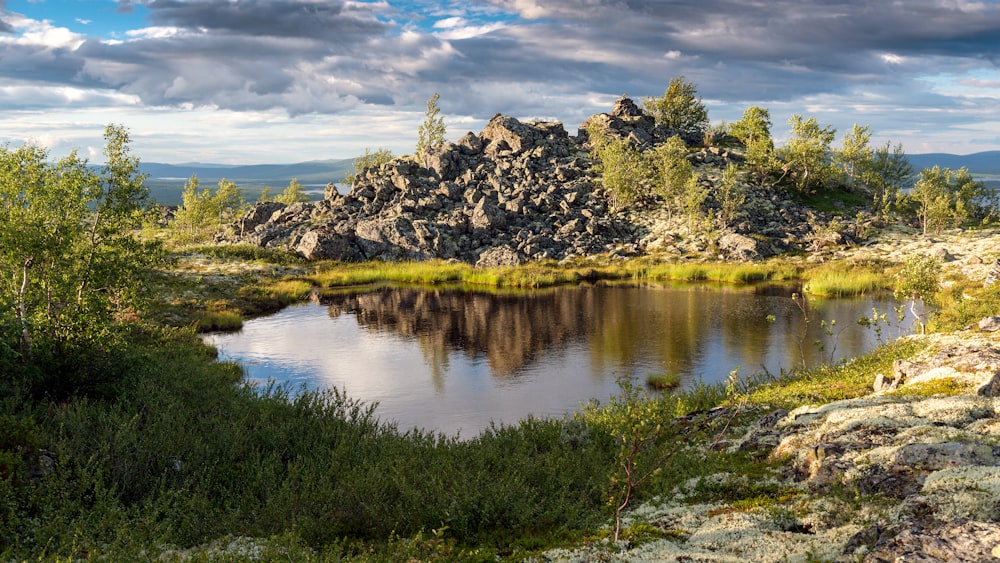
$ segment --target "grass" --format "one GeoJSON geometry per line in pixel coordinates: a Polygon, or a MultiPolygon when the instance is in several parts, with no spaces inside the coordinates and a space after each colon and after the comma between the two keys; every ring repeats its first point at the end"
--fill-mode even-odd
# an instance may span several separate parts
{"type": "MultiPolygon", "coordinates": [[[[385,552],[388,561],[415,545],[448,559],[457,554],[489,556],[565,541],[599,525],[614,445],[599,428],[580,433],[568,421],[528,419],[516,425],[492,428],[471,440],[400,430],[378,419],[373,406],[357,402],[336,391],[292,394],[275,387],[259,392],[239,384],[240,366],[214,361],[214,355],[190,331],[147,336],[132,348],[133,358],[118,395],[101,400],[78,398],[47,410],[44,404],[33,410],[18,395],[0,402],[0,416],[26,422],[55,461],[43,479],[27,479],[27,469],[14,462],[4,465],[22,477],[0,481],[0,560],[46,557],[145,559],[144,550],[187,549],[227,537],[249,536],[320,554],[366,558],[366,553],[385,552]]],[[[5,447],[3,460],[16,455],[5,447]]]]}
{"type": "Polygon", "coordinates": [[[889,393],[894,396],[925,398],[940,395],[952,396],[970,392],[970,385],[957,380],[953,378],[940,378],[932,380],[904,386],[889,393]]]}
{"type": "Polygon", "coordinates": [[[749,404],[771,407],[793,408],[807,404],[819,405],[839,400],[857,398],[871,393],[875,373],[890,374],[894,360],[910,358],[927,345],[915,340],[900,340],[881,347],[867,355],[837,365],[823,365],[813,368],[784,373],[773,382],[759,386],[749,393],[749,404]]]}
{"type": "Polygon", "coordinates": [[[740,284],[769,281],[786,281],[798,279],[799,273],[797,268],[778,262],[770,262],[758,264],[726,263],[692,263],[684,262],[650,263],[642,261],[634,261],[623,267],[625,277],[640,281],[708,281],[740,284]]]}
{"type": "Polygon", "coordinates": [[[877,270],[863,266],[844,264],[828,265],[809,271],[806,276],[807,280],[803,288],[806,293],[822,297],[846,297],[859,296],[892,289],[892,277],[887,275],[883,270],[877,270]]]}
{"type": "Polygon", "coordinates": [[[426,262],[395,262],[329,263],[322,265],[319,271],[309,277],[310,281],[323,288],[327,288],[369,284],[383,282],[392,282],[418,284],[433,284],[462,281],[465,274],[473,268],[467,264],[438,261],[426,262]]]}
{"type": "Polygon", "coordinates": [[[239,311],[225,310],[219,311],[208,311],[198,320],[198,329],[200,332],[223,331],[233,331],[241,329],[243,325],[243,317],[239,311]]]}
{"type": "Polygon", "coordinates": [[[327,263],[307,278],[320,287],[328,288],[385,282],[421,284],[463,283],[487,287],[512,288],[541,288],[585,282],[618,281],[635,282],[674,281],[707,281],[740,284],[768,281],[784,281],[798,279],[799,269],[776,261],[763,264],[652,262],[645,260],[634,260],[623,263],[609,264],[593,260],[563,263],[557,262],[535,262],[519,266],[486,268],[475,268],[468,264],[438,261],[424,262],[406,262],[327,263]]]}
{"type": "Polygon", "coordinates": [[[979,284],[974,284],[967,282],[956,283],[938,294],[939,309],[929,322],[929,329],[933,331],[946,331],[959,330],[974,324],[985,317],[1000,315],[1000,282],[984,288],[979,284]]]}
{"type": "Polygon", "coordinates": [[[675,389],[679,387],[681,383],[681,377],[675,373],[665,372],[663,373],[647,375],[646,382],[647,386],[659,390],[664,390],[675,389]]]}

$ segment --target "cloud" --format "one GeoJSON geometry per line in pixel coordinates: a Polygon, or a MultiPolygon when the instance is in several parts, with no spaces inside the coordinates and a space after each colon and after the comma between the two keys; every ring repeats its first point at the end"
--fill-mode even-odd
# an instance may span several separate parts
{"type": "Polygon", "coordinates": [[[281,37],[311,39],[320,39],[340,44],[384,32],[387,26],[374,16],[387,4],[370,5],[333,0],[318,1],[298,0],[242,0],[238,2],[221,2],[213,0],[198,0],[182,2],[174,0],[154,0],[145,5],[150,11],[150,20],[159,25],[205,30],[209,33],[258,37],[281,37]]]}
{"type": "Polygon", "coordinates": [[[771,107],[773,120],[782,123],[788,114],[815,111],[839,123],[870,118],[874,129],[905,131],[899,119],[911,119],[927,127],[927,134],[997,120],[987,113],[995,105],[1000,28],[1000,4],[965,0],[910,0],[904,2],[682,0],[668,3],[656,0],[385,0],[374,2],[339,0],[120,0],[118,12],[145,14],[147,26],[120,30],[113,41],[78,34],[58,25],[10,13],[0,0],[0,82],[9,87],[0,97],[19,108],[104,105],[116,94],[148,108],[213,108],[218,111],[282,113],[290,118],[389,111],[420,117],[427,98],[440,91],[442,110],[458,123],[480,123],[498,111],[522,117],[558,118],[572,128],[592,113],[606,110],[622,92],[637,98],[661,94],[672,76],[682,75],[696,84],[714,119],[736,119],[749,104],[771,107]]]}

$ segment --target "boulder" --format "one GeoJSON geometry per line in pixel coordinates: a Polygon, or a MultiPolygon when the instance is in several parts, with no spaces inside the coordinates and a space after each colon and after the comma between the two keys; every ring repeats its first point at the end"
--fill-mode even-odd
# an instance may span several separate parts
{"type": "Polygon", "coordinates": [[[768,256],[773,253],[768,244],[755,238],[743,235],[737,233],[729,232],[720,237],[718,245],[720,254],[727,259],[741,261],[752,261],[759,260],[768,256]]]}
{"type": "Polygon", "coordinates": [[[355,230],[357,245],[365,258],[383,260],[426,260],[436,257],[430,249],[436,234],[424,225],[418,230],[410,220],[403,216],[390,219],[373,219],[359,222],[355,230]]]}
{"type": "Polygon", "coordinates": [[[551,124],[541,127],[537,124],[525,124],[512,117],[496,114],[489,122],[480,136],[486,146],[485,151],[492,156],[496,156],[503,151],[510,151],[514,156],[536,147],[536,144],[551,135],[558,137],[566,137],[566,133],[560,124],[551,124]]]}
{"type": "Polygon", "coordinates": [[[955,260],[954,256],[944,247],[936,247],[931,251],[931,256],[938,259],[943,263],[951,262],[955,260]]]}
{"type": "Polygon", "coordinates": [[[505,245],[500,247],[490,248],[482,253],[475,265],[476,268],[483,268],[507,266],[514,266],[522,264],[526,261],[525,257],[520,253],[509,246],[505,245]]]}
{"type": "Polygon", "coordinates": [[[979,331],[984,332],[995,332],[1000,330],[1000,316],[989,316],[981,319],[977,325],[979,331]]]}
{"type": "Polygon", "coordinates": [[[301,238],[295,248],[296,252],[308,260],[326,259],[342,261],[359,261],[362,256],[357,246],[350,238],[336,233],[332,233],[316,230],[312,230],[305,233],[301,238]]]}
{"type": "Polygon", "coordinates": [[[342,197],[343,197],[338,190],[334,182],[330,182],[325,186],[324,191],[324,200],[330,201],[334,201],[342,197]]]}
{"type": "Polygon", "coordinates": [[[987,275],[984,282],[984,287],[988,287],[1000,280],[1000,259],[997,259],[994,263],[987,275]]]}
{"type": "Polygon", "coordinates": [[[872,534],[875,540],[871,550],[864,558],[865,563],[899,562],[932,563],[947,561],[951,562],[994,561],[1000,558],[1000,523],[957,521],[949,523],[925,526],[919,523],[908,526],[896,535],[890,535],[883,531],[872,534]]]}
{"type": "Polygon", "coordinates": [[[240,236],[254,232],[257,227],[265,223],[277,212],[284,209],[287,205],[277,202],[262,202],[255,205],[245,213],[243,217],[236,222],[236,231],[240,236]]]}

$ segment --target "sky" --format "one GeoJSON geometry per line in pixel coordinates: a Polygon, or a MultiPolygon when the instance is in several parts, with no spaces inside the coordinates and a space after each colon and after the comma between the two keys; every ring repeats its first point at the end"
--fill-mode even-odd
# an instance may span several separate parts
{"type": "Polygon", "coordinates": [[[681,76],[695,85],[713,123],[736,121],[750,105],[769,109],[777,144],[787,138],[789,116],[814,117],[837,130],[837,142],[855,123],[871,126],[874,144],[901,143],[908,153],[945,152],[963,154],[1000,149],[1000,5],[994,0],[447,0],[0,0],[0,142],[15,146],[27,141],[44,146],[57,158],[74,149],[101,163],[104,126],[112,122],[129,128],[132,152],[148,162],[249,164],[351,158],[370,148],[386,147],[398,155],[412,152],[429,97],[438,94],[450,141],[481,130],[493,114],[561,121],[572,135],[591,114],[609,111],[623,93],[636,100],[662,95],[672,77],[681,76]]]}

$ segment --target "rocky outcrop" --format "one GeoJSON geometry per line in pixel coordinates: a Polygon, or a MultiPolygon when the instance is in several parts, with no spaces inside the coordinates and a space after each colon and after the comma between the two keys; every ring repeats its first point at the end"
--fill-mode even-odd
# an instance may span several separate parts
{"type": "Polygon", "coordinates": [[[607,210],[602,191],[590,173],[590,161],[580,145],[557,123],[526,123],[497,114],[479,136],[470,132],[457,143],[447,143],[425,155],[422,162],[401,158],[360,174],[347,195],[330,193],[323,201],[285,207],[275,203],[259,204],[234,226],[235,239],[262,245],[289,247],[306,257],[343,260],[452,259],[485,264],[512,264],[533,260],[608,252],[630,237],[626,225],[607,210]]]}
{"type": "MultiPolygon", "coordinates": [[[[585,127],[578,136],[570,136],[559,122],[524,122],[497,113],[479,135],[470,132],[455,143],[447,143],[416,157],[402,157],[359,174],[348,194],[340,194],[332,184],[327,187],[323,201],[285,205],[273,202],[257,204],[229,230],[228,241],[289,248],[310,259],[357,260],[403,260],[454,259],[481,265],[507,265],[542,259],[557,259],[606,253],[633,254],[651,251],[708,252],[725,259],[756,260],[808,243],[829,221],[768,190],[750,187],[746,206],[730,227],[715,232],[718,244],[713,243],[705,229],[693,232],[688,222],[679,222],[653,197],[627,210],[614,211],[592,168],[585,127]],[[678,249],[679,231],[688,248],[678,249]]],[[[641,149],[651,149],[675,133],[658,125],[627,98],[621,98],[611,113],[592,116],[584,125],[600,123],[612,134],[628,140],[641,149]]],[[[705,213],[715,205],[711,195],[726,163],[739,161],[740,155],[714,147],[692,152],[690,157],[710,195],[705,213]]]]}

